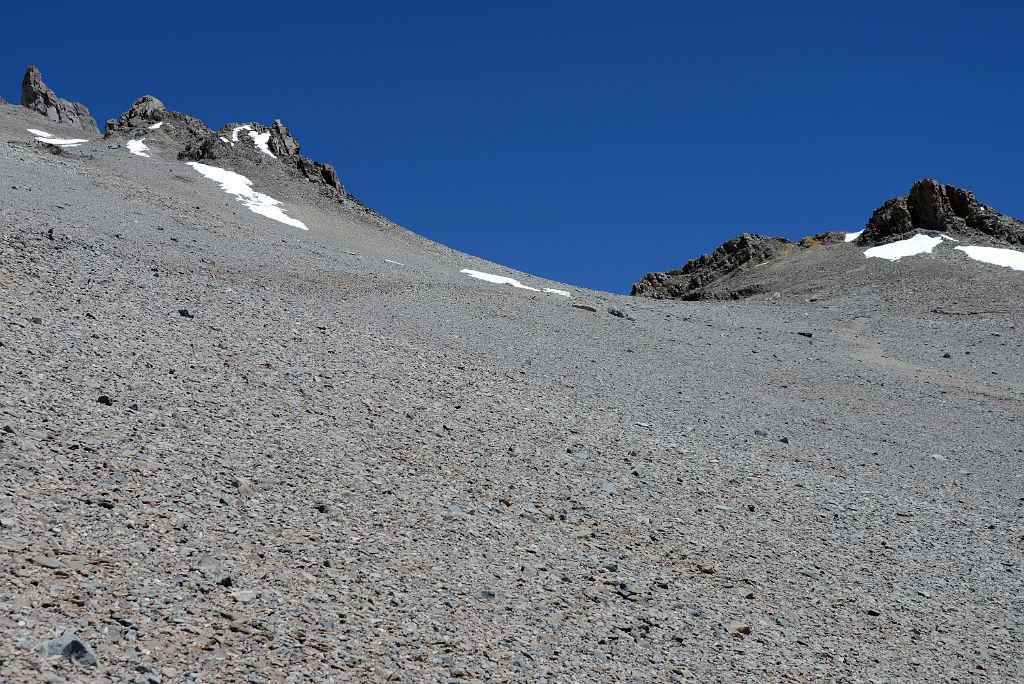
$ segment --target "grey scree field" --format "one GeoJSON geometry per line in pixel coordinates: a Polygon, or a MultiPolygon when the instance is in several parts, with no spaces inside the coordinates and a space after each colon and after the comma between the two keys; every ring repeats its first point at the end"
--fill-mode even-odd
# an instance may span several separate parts
{"type": "Polygon", "coordinates": [[[0,682],[301,682],[1003,682],[1022,681],[1023,336],[1024,271],[992,262],[1024,249],[1022,226],[960,189],[925,180],[877,210],[861,235],[818,234],[799,243],[747,234],[673,272],[640,275],[631,298],[552,282],[454,251],[393,224],[351,197],[334,167],[307,159],[285,125],[231,124],[218,131],[145,97],[100,134],[86,107],[59,99],[30,69],[22,106],[0,103],[0,545],[0,682]]]}

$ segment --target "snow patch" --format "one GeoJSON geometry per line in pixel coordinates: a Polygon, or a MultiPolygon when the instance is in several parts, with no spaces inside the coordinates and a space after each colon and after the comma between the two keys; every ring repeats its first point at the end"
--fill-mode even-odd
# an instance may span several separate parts
{"type": "Polygon", "coordinates": [[[35,140],[59,147],[75,147],[89,141],[85,139],[65,139],[57,138],[48,132],[36,129],[25,129],[35,136],[35,140]]]}
{"type": "Polygon", "coordinates": [[[523,289],[535,292],[540,292],[539,289],[527,286],[523,284],[517,279],[491,274],[470,269],[462,269],[460,272],[474,278],[497,284],[510,285],[515,288],[523,289]]]}
{"type": "Polygon", "coordinates": [[[190,166],[207,178],[217,182],[225,192],[236,196],[238,201],[255,213],[290,226],[308,230],[305,224],[298,220],[287,216],[281,207],[281,202],[267,195],[254,191],[252,187],[252,181],[241,175],[231,171],[207,165],[197,162],[187,162],[190,166]]]}
{"type": "Polygon", "coordinates": [[[268,155],[273,158],[277,157],[269,150],[268,143],[270,136],[270,132],[256,133],[250,130],[248,134],[252,138],[257,149],[263,153],[268,155]]]}
{"type": "Polygon", "coordinates": [[[546,293],[558,295],[567,297],[571,297],[571,294],[568,292],[563,290],[552,288],[545,288],[542,290],[546,293]]]}
{"type": "Polygon", "coordinates": [[[405,266],[405,264],[403,263],[388,259],[384,259],[385,262],[388,263],[397,265],[401,266],[405,266]]]}
{"type": "Polygon", "coordinates": [[[144,139],[138,139],[136,140],[131,140],[127,141],[126,146],[131,154],[143,157],[151,157],[146,151],[150,148],[144,143],[144,139]]]}
{"type": "Polygon", "coordinates": [[[925,253],[931,253],[934,248],[943,241],[943,237],[933,237],[919,233],[908,239],[870,248],[864,251],[865,256],[869,258],[880,258],[892,261],[897,261],[904,257],[925,253]]]}
{"type": "Polygon", "coordinates": [[[1024,271],[1024,252],[1012,249],[978,246],[958,246],[954,249],[963,252],[973,260],[1008,268],[1019,271],[1024,271]]]}
{"type": "Polygon", "coordinates": [[[856,241],[861,236],[863,232],[863,228],[861,231],[846,233],[844,240],[848,243],[856,241]]]}
{"type": "Polygon", "coordinates": [[[153,124],[147,127],[151,130],[155,130],[158,129],[162,126],[164,122],[161,121],[153,124]]]}
{"type": "Polygon", "coordinates": [[[231,141],[227,138],[223,136],[219,136],[220,140],[223,142],[227,144],[231,144],[231,141]]]}
{"type": "Polygon", "coordinates": [[[231,138],[231,142],[238,142],[238,136],[241,130],[246,130],[251,131],[251,126],[246,125],[235,127],[232,131],[231,138]]]}

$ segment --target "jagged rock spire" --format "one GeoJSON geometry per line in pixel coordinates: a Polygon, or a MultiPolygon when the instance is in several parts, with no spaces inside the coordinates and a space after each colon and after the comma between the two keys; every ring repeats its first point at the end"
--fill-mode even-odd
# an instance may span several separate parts
{"type": "Polygon", "coordinates": [[[88,133],[99,135],[96,123],[85,105],[59,98],[52,89],[46,86],[37,67],[29,66],[26,71],[22,84],[22,105],[45,116],[52,121],[83,130],[88,133]]]}

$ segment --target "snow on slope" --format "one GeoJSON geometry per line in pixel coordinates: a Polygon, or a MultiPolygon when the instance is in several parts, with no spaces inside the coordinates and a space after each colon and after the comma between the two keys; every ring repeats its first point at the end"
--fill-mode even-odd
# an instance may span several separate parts
{"type": "Polygon", "coordinates": [[[1012,249],[978,246],[956,246],[956,250],[964,252],[969,257],[978,261],[1003,267],[1007,267],[1019,271],[1024,271],[1024,252],[1012,249]]]}
{"type": "Polygon", "coordinates": [[[57,138],[45,131],[30,128],[26,131],[36,136],[35,140],[59,147],[75,147],[85,142],[89,141],[85,139],[65,139],[57,138]]]}
{"type": "Polygon", "coordinates": [[[126,146],[131,154],[143,157],[151,157],[146,151],[150,148],[145,144],[144,139],[138,139],[136,140],[131,140],[127,141],[126,146]]]}
{"type": "Polygon", "coordinates": [[[196,162],[187,163],[205,177],[218,183],[225,192],[232,194],[248,208],[254,212],[290,226],[308,230],[307,226],[299,220],[287,216],[281,206],[281,202],[267,195],[255,191],[252,187],[252,181],[241,175],[231,171],[196,162]]]}
{"type": "Polygon", "coordinates": [[[925,253],[931,253],[934,248],[943,241],[944,237],[933,237],[919,233],[910,238],[870,248],[864,251],[865,256],[869,258],[880,258],[892,261],[897,261],[904,257],[925,253]]]}
{"type": "MultiPolygon", "coordinates": [[[[534,292],[542,292],[540,289],[525,285],[519,280],[509,277],[492,274],[471,269],[462,269],[460,272],[469,276],[475,278],[496,284],[509,285],[515,288],[522,289],[534,292]]],[[[552,288],[544,288],[543,292],[568,297],[572,296],[569,292],[552,288]]]]}
{"type": "Polygon", "coordinates": [[[848,243],[856,241],[861,235],[865,231],[861,230],[856,232],[846,233],[844,241],[848,243]]]}

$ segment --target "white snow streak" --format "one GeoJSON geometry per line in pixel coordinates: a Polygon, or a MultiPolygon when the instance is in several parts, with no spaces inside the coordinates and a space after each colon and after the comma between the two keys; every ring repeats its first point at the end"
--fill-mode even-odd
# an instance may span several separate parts
{"type": "MultiPolygon", "coordinates": [[[[469,276],[489,282],[497,284],[510,285],[515,288],[522,289],[534,292],[542,292],[539,289],[525,285],[517,279],[512,278],[469,269],[462,269],[460,272],[469,276]]],[[[566,291],[553,288],[544,288],[543,292],[567,297],[571,297],[570,293],[566,291]]]]}
{"type": "Polygon", "coordinates": [[[462,269],[460,272],[468,275],[474,278],[497,284],[506,284],[516,288],[523,289],[535,292],[540,292],[539,289],[527,286],[523,284],[517,279],[491,274],[470,269],[462,269]]]}
{"type": "Polygon", "coordinates": [[[269,150],[268,143],[270,136],[270,132],[256,133],[250,130],[248,135],[252,138],[257,149],[273,158],[277,157],[269,150]]]}
{"type": "Polygon", "coordinates": [[[223,136],[219,136],[222,142],[230,144],[231,142],[229,139],[223,136]]]}
{"type": "Polygon", "coordinates": [[[1019,271],[1024,271],[1024,252],[1011,249],[979,246],[957,246],[956,250],[964,252],[967,256],[977,261],[1013,269],[1019,271]]]}
{"type": "Polygon", "coordinates": [[[254,191],[252,187],[252,181],[241,175],[228,170],[206,165],[198,162],[187,162],[190,166],[206,177],[218,183],[225,192],[235,195],[239,201],[253,212],[290,226],[308,230],[304,223],[286,215],[281,207],[281,202],[267,195],[254,191]]]}
{"type": "Polygon", "coordinates": [[[35,140],[59,147],[75,147],[89,141],[85,139],[66,139],[56,138],[48,132],[36,129],[25,129],[29,132],[36,136],[35,140]]]}
{"type": "Polygon", "coordinates": [[[865,256],[869,258],[880,258],[892,261],[897,261],[904,257],[925,253],[929,253],[939,244],[943,241],[943,237],[933,237],[918,233],[908,239],[870,248],[864,251],[865,256]]]}
{"type": "Polygon", "coordinates": [[[130,153],[142,157],[151,157],[146,151],[150,148],[144,143],[144,139],[138,139],[136,140],[131,140],[127,141],[126,145],[130,153]]]}
{"type": "Polygon", "coordinates": [[[246,125],[235,127],[232,131],[231,138],[231,142],[238,142],[238,136],[240,131],[245,130],[251,130],[251,126],[246,125]]]}
{"type": "Polygon", "coordinates": [[[153,124],[148,127],[150,130],[154,130],[158,129],[162,126],[164,122],[161,121],[153,124]]]}
{"type": "Polygon", "coordinates": [[[403,263],[388,259],[384,259],[385,262],[388,263],[397,265],[401,266],[405,266],[405,264],[403,263]]]}
{"type": "Polygon", "coordinates": [[[861,236],[864,231],[863,230],[855,232],[846,233],[845,238],[845,242],[849,243],[857,240],[861,236]]]}

